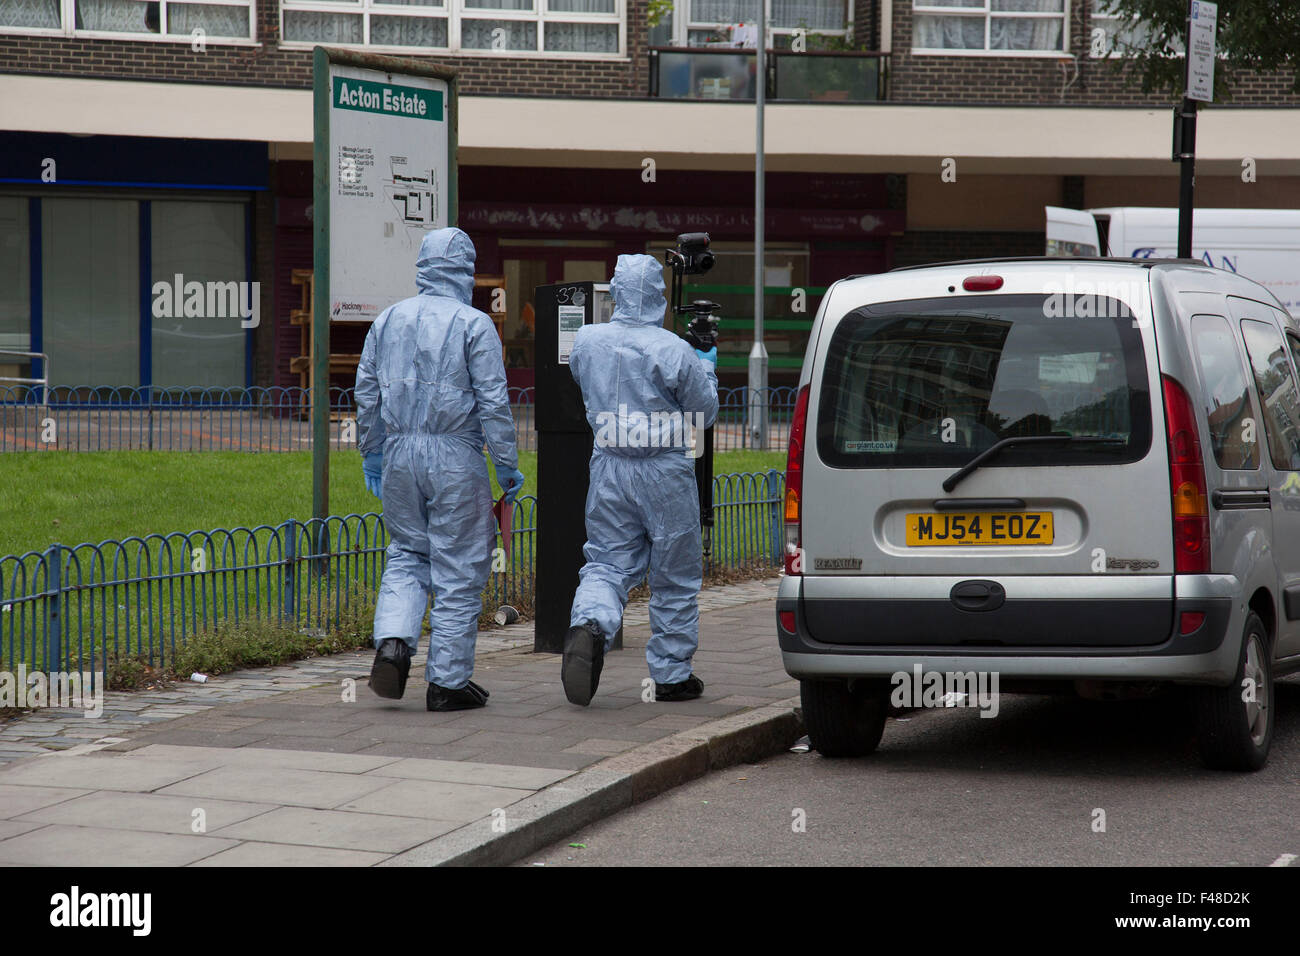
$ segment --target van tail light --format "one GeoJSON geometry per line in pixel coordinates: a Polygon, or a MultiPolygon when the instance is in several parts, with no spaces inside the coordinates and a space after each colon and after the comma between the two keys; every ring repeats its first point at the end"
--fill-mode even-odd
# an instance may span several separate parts
{"type": "Polygon", "coordinates": [[[787,575],[802,575],[803,568],[801,533],[802,471],[810,386],[805,384],[798,392],[791,426],[785,479],[784,516],[785,531],[784,570],[787,575]]]}
{"type": "Polygon", "coordinates": [[[1207,489],[1199,436],[1194,410],[1188,392],[1170,376],[1162,376],[1169,459],[1171,498],[1174,533],[1175,573],[1207,573],[1210,569],[1210,545],[1207,489]]]}
{"type": "Polygon", "coordinates": [[[962,285],[965,291],[972,292],[995,291],[1004,286],[1002,277],[995,275],[981,275],[964,278],[962,285]]]}

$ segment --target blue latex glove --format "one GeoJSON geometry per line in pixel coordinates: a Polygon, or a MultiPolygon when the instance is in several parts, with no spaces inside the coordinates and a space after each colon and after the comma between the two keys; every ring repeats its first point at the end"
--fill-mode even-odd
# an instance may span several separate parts
{"type": "MultiPolygon", "coordinates": [[[[523,474],[517,470],[506,473],[503,486],[504,494],[507,503],[513,503],[525,484],[525,478],[523,474]]],[[[502,476],[498,475],[498,481],[500,481],[502,476]]]]}
{"type": "Polygon", "coordinates": [[[706,352],[699,349],[695,349],[695,354],[703,361],[711,363],[716,367],[718,355],[716,344],[706,352]]]}
{"type": "Polygon", "coordinates": [[[362,464],[362,470],[367,490],[382,500],[381,487],[383,452],[364,454],[362,464]]]}

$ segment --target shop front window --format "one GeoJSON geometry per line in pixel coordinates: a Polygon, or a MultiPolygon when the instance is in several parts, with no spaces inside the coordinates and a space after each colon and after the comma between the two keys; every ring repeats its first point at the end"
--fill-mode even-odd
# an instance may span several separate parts
{"type": "Polygon", "coordinates": [[[156,313],[175,309],[152,308],[152,380],[157,388],[242,386],[245,377],[246,323],[243,313],[257,306],[257,290],[246,281],[244,206],[238,203],[155,201],[151,204],[152,281],[156,291],[171,295],[179,276],[183,276],[181,315],[157,318],[156,313]],[[191,300],[184,287],[191,293],[203,288],[202,315],[185,314],[199,310],[183,308],[191,300]]]}
{"type": "Polygon", "coordinates": [[[41,200],[41,241],[43,349],[49,356],[51,385],[125,387],[140,385],[140,258],[138,202],[132,200],[60,197],[41,200]]]}
{"type": "Polygon", "coordinates": [[[259,285],[249,280],[247,256],[247,202],[238,200],[144,200],[91,196],[25,197],[0,195],[0,400],[16,397],[18,384],[5,379],[38,378],[40,363],[4,352],[44,352],[50,385],[85,390],[156,388],[241,388],[247,384],[249,338],[262,320],[259,285]],[[33,273],[32,242],[38,242],[37,273],[33,273]]]}
{"type": "Polygon", "coordinates": [[[0,197],[0,400],[4,400],[17,386],[11,379],[31,377],[31,360],[24,356],[5,353],[28,352],[31,346],[30,327],[30,282],[28,200],[24,197],[0,197]]]}

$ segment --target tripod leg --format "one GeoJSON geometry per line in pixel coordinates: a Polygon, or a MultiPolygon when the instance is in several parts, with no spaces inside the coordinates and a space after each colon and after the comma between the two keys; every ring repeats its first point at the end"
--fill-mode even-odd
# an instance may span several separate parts
{"type": "Polygon", "coordinates": [[[703,452],[695,459],[694,464],[701,519],[703,552],[706,559],[711,553],[711,534],[714,523],[712,483],[713,473],[713,453],[714,427],[710,427],[705,430],[704,435],[696,439],[704,442],[703,452]]]}

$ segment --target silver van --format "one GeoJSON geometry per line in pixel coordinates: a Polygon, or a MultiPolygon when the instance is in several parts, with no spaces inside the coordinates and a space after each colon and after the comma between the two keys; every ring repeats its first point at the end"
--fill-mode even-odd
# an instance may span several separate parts
{"type": "Polygon", "coordinates": [[[815,320],[800,381],[787,465],[785,571],[775,609],[785,669],[800,682],[805,721],[813,746],[826,756],[866,755],[879,744],[893,693],[923,673],[959,683],[994,674],[1001,688],[1064,689],[1102,697],[1189,684],[1201,757],[1213,768],[1255,770],[1266,762],[1274,725],[1274,680],[1300,667],[1300,326],[1265,288],[1243,277],[1185,260],[1042,258],[960,262],[844,279],[828,289],[815,320]]]}

